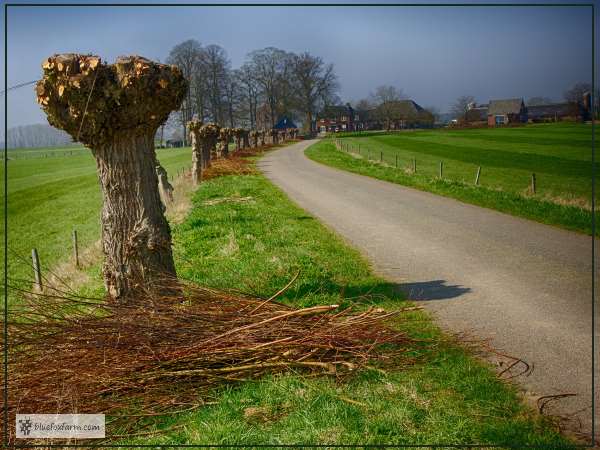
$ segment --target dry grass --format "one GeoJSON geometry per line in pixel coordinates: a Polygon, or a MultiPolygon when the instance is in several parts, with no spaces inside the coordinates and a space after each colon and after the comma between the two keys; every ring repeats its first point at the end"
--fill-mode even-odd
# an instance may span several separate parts
{"type": "Polygon", "coordinates": [[[386,321],[397,314],[377,308],[357,312],[332,305],[296,309],[269,299],[252,298],[238,294],[213,290],[166,278],[161,283],[160,296],[149,290],[140,296],[117,303],[109,299],[83,298],[57,288],[51,289],[44,294],[25,296],[22,306],[12,311],[9,324],[11,377],[9,381],[9,427],[13,436],[16,413],[32,411],[39,413],[103,413],[110,416],[106,436],[139,430],[150,417],[200,407],[215,388],[222,384],[254,379],[268,373],[277,373],[292,370],[308,374],[325,374],[342,378],[369,364],[398,362],[411,365],[415,359],[405,353],[414,348],[415,342],[403,333],[387,326],[386,321]]]}

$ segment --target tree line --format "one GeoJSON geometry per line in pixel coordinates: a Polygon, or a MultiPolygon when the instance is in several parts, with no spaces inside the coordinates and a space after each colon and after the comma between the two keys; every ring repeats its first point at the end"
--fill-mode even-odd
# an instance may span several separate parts
{"type": "MultiPolygon", "coordinates": [[[[225,48],[214,44],[204,45],[192,38],[172,47],[166,62],[178,66],[190,85],[180,109],[173,114],[168,124],[179,129],[184,143],[188,144],[188,134],[185,130],[186,124],[194,118],[230,128],[241,127],[252,129],[271,129],[279,118],[284,115],[294,119],[300,119],[308,131],[312,126],[313,118],[324,105],[338,102],[339,83],[333,64],[327,63],[321,58],[306,52],[298,54],[272,47],[256,50],[247,54],[244,62],[239,68],[233,68],[225,48]]],[[[158,131],[162,136],[164,128],[158,131]]]]}
{"type": "MultiPolygon", "coordinates": [[[[63,146],[73,143],[72,138],[65,132],[44,124],[34,124],[30,125],[19,126],[8,129],[7,136],[7,147],[12,149],[15,148],[28,148],[54,146],[63,146]]],[[[4,142],[0,142],[0,146],[4,147],[4,142]]]]}

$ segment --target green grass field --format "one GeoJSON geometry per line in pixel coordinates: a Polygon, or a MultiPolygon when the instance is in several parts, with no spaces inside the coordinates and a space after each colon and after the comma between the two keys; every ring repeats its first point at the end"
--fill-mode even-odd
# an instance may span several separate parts
{"type": "MultiPolygon", "coordinates": [[[[343,383],[327,377],[309,378],[293,373],[223,387],[214,392],[209,404],[193,412],[163,418],[121,443],[126,447],[132,444],[238,444],[250,447],[260,444],[376,444],[471,443],[540,445],[545,448],[571,447],[550,422],[522,404],[515,388],[497,379],[492,369],[443,336],[424,312],[412,311],[396,324],[416,337],[434,340],[435,346],[418,346],[410,353],[419,359],[419,364],[385,373],[362,371],[343,383]]],[[[391,310],[406,304],[393,285],[375,276],[361,255],[291,201],[261,175],[220,177],[203,183],[194,196],[193,207],[186,220],[172,228],[178,275],[215,288],[236,289],[266,298],[284,286],[297,271],[302,275],[281,300],[297,306],[338,303],[374,304],[391,310]]],[[[83,246],[99,239],[100,194],[92,155],[86,154],[43,159],[33,158],[9,162],[9,233],[11,249],[28,257],[31,246],[37,246],[45,266],[51,267],[71,257],[70,234],[73,227],[79,229],[83,246]]],[[[189,149],[158,151],[159,158],[169,171],[189,165],[189,149]]],[[[102,295],[98,265],[85,269],[92,278],[88,285],[79,286],[81,292],[102,295]]],[[[28,264],[18,264],[11,256],[10,277],[30,277],[28,264]]]]}
{"type": "MultiPolygon", "coordinates": [[[[58,263],[72,257],[71,233],[73,229],[77,229],[81,249],[100,239],[100,221],[101,193],[96,174],[96,165],[90,151],[82,147],[68,147],[66,148],[55,148],[27,149],[27,158],[21,156],[22,150],[9,150],[9,158],[14,154],[21,155],[8,161],[8,219],[9,275],[12,280],[23,279],[32,280],[32,274],[30,258],[32,248],[37,248],[41,263],[45,268],[52,268],[58,263]],[[53,154],[57,156],[45,158],[44,154],[53,154]]],[[[157,151],[158,158],[170,174],[191,164],[191,152],[189,148],[167,149],[157,151]]],[[[4,233],[3,222],[0,227],[4,233]]],[[[0,172],[4,176],[3,167],[0,172]]]]}
{"type": "MultiPolygon", "coordinates": [[[[245,445],[248,449],[259,444],[368,444],[479,443],[540,445],[549,448],[566,443],[545,420],[521,403],[514,388],[498,380],[492,370],[443,337],[424,313],[409,312],[397,325],[419,338],[433,338],[436,345],[428,348],[416,347],[411,353],[422,360],[417,365],[384,373],[363,370],[345,383],[329,378],[305,378],[298,374],[275,376],[218,389],[210,400],[216,404],[205,406],[195,412],[167,418],[156,426],[157,435],[128,440],[123,444],[198,444],[245,445]]],[[[300,270],[300,278],[280,300],[299,306],[338,303],[375,304],[392,310],[406,304],[393,285],[373,275],[367,262],[338,237],[293,203],[261,175],[220,177],[203,183],[194,196],[193,208],[186,221],[173,229],[178,275],[212,287],[236,289],[266,298],[281,288],[300,270]]]]}
{"type": "Polygon", "coordinates": [[[351,134],[341,137],[342,151],[337,151],[327,140],[309,149],[307,155],[317,161],[361,174],[415,187],[471,203],[574,230],[591,233],[591,187],[592,183],[591,144],[591,126],[583,124],[543,124],[515,128],[417,130],[412,132],[351,134]],[[536,177],[536,194],[530,191],[532,172],[536,177]],[[475,176],[481,165],[480,185],[475,187],[475,176]],[[443,161],[443,177],[439,178],[439,163],[443,161]],[[416,170],[413,174],[413,162],[416,158],[416,170]]]}

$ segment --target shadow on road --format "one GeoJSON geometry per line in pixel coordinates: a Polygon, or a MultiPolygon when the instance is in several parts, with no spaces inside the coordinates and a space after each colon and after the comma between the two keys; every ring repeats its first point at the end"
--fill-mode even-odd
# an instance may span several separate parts
{"type": "Polygon", "coordinates": [[[470,288],[457,285],[446,285],[446,280],[433,280],[431,281],[399,284],[398,287],[407,295],[408,299],[415,301],[421,301],[444,300],[455,298],[471,291],[470,288]]]}

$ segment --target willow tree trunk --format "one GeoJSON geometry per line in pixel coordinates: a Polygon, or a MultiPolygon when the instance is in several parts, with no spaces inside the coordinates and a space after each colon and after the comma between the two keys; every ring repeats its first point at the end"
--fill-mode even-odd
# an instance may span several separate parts
{"type": "Polygon", "coordinates": [[[243,134],[243,148],[246,149],[250,147],[249,140],[249,132],[247,131],[246,130],[243,134]]]}
{"type": "Polygon", "coordinates": [[[50,56],[42,64],[43,76],[36,84],[37,100],[47,115],[50,124],[65,131],[75,139],[90,148],[97,162],[97,171],[103,196],[102,223],[102,244],[105,257],[103,272],[106,289],[112,298],[122,300],[151,291],[164,293],[164,277],[176,277],[172,253],[170,228],[164,216],[164,206],[160,198],[157,173],[154,140],[158,127],[165,123],[171,111],[179,108],[187,91],[188,85],[180,70],[175,66],[159,64],[139,56],[119,57],[114,64],[106,64],[97,56],[70,53],[50,56]]]}
{"type": "Polygon", "coordinates": [[[216,146],[216,138],[211,138],[207,137],[202,139],[201,143],[202,153],[201,151],[202,157],[202,162],[201,160],[202,169],[208,169],[211,165],[211,157],[212,153],[216,146]]]}
{"type": "Polygon", "coordinates": [[[192,167],[191,171],[192,181],[195,186],[201,183],[202,177],[202,148],[201,144],[200,139],[197,135],[197,131],[190,131],[191,138],[192,144],[192,167]]]}
{"type": "Polygon", "coordinates": [[[221,157],[226,158],[228,158],[229,154],[229,144],[228,139],[221,141],[221,157]]]}
{"type": "Polygon", "coordinates": [[[159,195],[153,134],[136,135],[132,133],[116,135],[112,143],[93,149],[93,154],[96,159],[99,179],[103,197],[102,222],[102,243],[105,259],[103,266],[103,275],[107,291],[112,298],[120,298],[143,287],[152,289],[158,275],[176,274],[172,255],[170,227],[164,215],[164,208],[159,195]]]}

